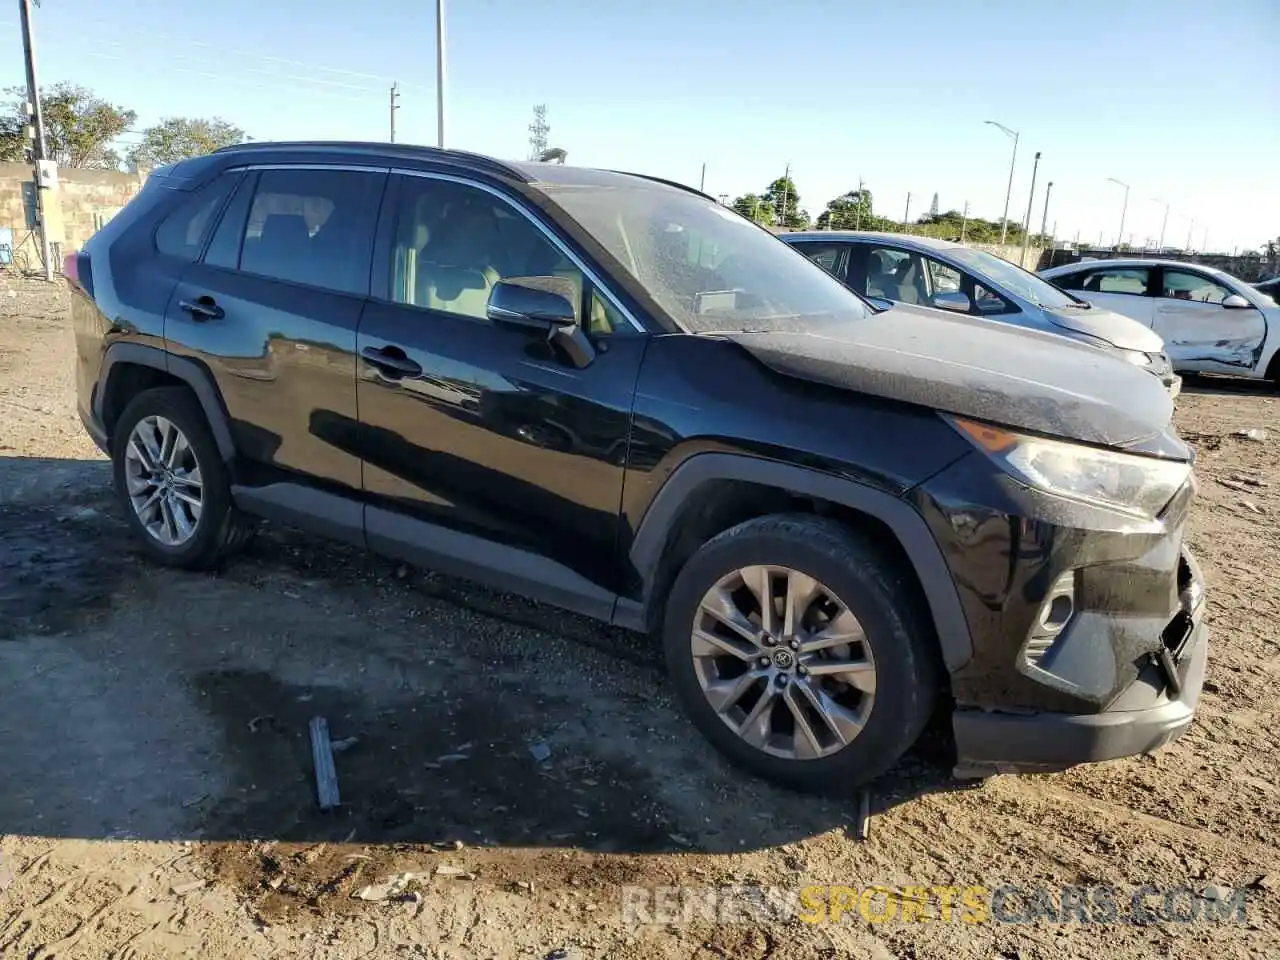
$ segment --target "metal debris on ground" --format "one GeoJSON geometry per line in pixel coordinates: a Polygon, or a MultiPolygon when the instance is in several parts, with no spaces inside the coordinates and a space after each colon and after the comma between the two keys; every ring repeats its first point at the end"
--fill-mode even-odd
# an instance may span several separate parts
{"type": "Polygon", "coordinates": [[[552,752],[551,747],[544,741],[541,740],[533,743],[529,747],[529,752],[535,761],[541,763],[550,759],[552,752]]]}
{"type": "Polygon", "coordinates": [[[314,717],[310,722],[309,726],[319,805],[322,810],[329,810],[339,806],[340,798],[327,721],[324,717],[314,717]]]}
{"type": "Polygon", "coordinates": [[[869,838],[871,814],[870,809],[870,792],[864,788],[858,792],[858,814],[854,832],[855,839],[862,843],[869,838]]]}
{"type": "Polygon", "coordinates": [[[1265,508],[1261,507],[1253,501],[1245,499],[1241,499],[1237,503],[1254,514],[1262,514],[1266,512],[1265,508]]]}
{"type": "Polygon", "coordinates": [[[1251,440],[1257,442],[1264,442],[1268,437],[1268,432],[1264,428],[1253,428],[1243,429],[1232,432],[1232,436],[1251,440]]]}
{"type": "Polygon", "coordinates": [[[460,879],[472,880],[476,879],[475,874],[460,867],[449,865],[441,865],[436,868],[435,872],[436,876],[452,877],[460,879]]]}
{"type": "Polygon", "coordinates": [[[415,879],[416,875],[411,872],[405,872],[388,878],[379,882],[362,887],[351,894],[352,898],[368,901],[379,902],[394,898],[398,898],[406,893],[411,882],[415,879]]]}

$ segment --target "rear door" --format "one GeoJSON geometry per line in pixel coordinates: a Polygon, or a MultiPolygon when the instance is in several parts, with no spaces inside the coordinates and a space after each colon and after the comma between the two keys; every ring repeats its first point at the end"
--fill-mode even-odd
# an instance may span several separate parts
{"type": "Polygon", "coordinates": [[[187,267],[171,298],[166,318],[166,336],[171,350],[209,367],[225,404],[237,452],[244,461],[243,483],[255,487],[284,481],[322,487],[354,498],[350,520],[359,529],[357,498],[361,487],[361,462],[356,449],[356,331],[367,294],[375,223],[387,170],[278,166],[245,171],[201,259],[187,267]]]}
{"type": "Polygon", "coordinates": [[[1155,329],[1164,338],[1167,351],[1177,369],[1238,374],[1251,372],[1256,366],[1266,336],[1267,326],[1262,311],[1251,305],[1246,308],[1227,308],[1221,304],[1234,292],[1221,282],[1191,267],[1167,267],[1161,268],[1155,307],[1155,329]]]}
{"type": "Polygon", "coordinates": [[[1154,296],[1155,284],[1152,269],[1147,267],[1104,266],[1100,265],[1066,275],[1052,278],[1053,283],[1100,307],[1134,319],[1149,327],[1153,326],[1155,306],[1154,296]]]}
{"type": "Polygon", "coordinates": [[[382,216],[371,301],[359,328],[358,396],[369,546],[478,579],[509,586],[582,611],[608,616],[616,587],[616,540],[634,389],[647,338],[589,278],[580,259],[522,204],[490,187],[445,176],[394,175],[382,216]],[[521,277],[564,277],[576,287],[579,322],[593,344],[590,356],[570,356],[543,332],[492,323],[486,316],[487,297],[499,279],[521,277]]]}

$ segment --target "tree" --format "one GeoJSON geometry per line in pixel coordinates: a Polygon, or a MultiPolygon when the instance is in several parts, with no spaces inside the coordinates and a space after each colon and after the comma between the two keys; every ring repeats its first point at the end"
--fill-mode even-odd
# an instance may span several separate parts
{"type": "MultiPolygon", "coordinates": [[[[48,156],[63,167],[107,169],[119,169],[121,157],[109,144],[133,124],[137,112],[107,102],[96,96],[90,89],[67,83],[57,83],[42,90],[41,103],[45,127],[48,156]]],[[[0,110],[0,160],[23,161],[28,142],[24,134],[28,121],[25,110],[26,94],[25,87],[13,87],[3,91],[10,99],[0,110]]]]}
{"type": "Polygon", "coordinates": [[[153,168],[208,154],[220,148],[243,142],[245,137],[243,130],[220,118],[205,119],[201,118],[170,117],[142,131],[142,141],[128,152],[128,162],[134,168],[153,168]]]}
{"type": "Polygon", "coordinates": [[[808,226],[810,221],[807,212],[799,208],[799,198],[794,181],[789,177],[780,177],[771,183],[764,194],[762,204],[767,204],[772,209],[774,220],[784,226],[792,228],[803,228],[808,226]]]}
{"type": "Polygon", "coordinates": [[[850,191],[828,202],[826,209],[817,219],[816,226],[821,229],[848,229],[883,230],[889,227],[888,220],[873,215],[872,196],[868,189],[850,191]]]}
{"type": "Polygon", "coordinates": [[[765,198],[753,193],[749,193],[735,199],[731,205],[734,210],[744,216],[766,226],[774,224],[774,209],[765,198]]]}

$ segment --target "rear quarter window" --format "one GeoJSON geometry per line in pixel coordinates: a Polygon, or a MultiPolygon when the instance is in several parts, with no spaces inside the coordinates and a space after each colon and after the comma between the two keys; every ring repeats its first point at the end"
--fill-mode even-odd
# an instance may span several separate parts
{"type": "Polygon", "coordinates": [[[155,244],[159,253],[179,259],[193,262],[198,258],[205,239],[212,228],[219,210],[240,176],[239,172],[224,174],[212,182],[198,189],[179,202],[178,206],[161,221],[155,233],[155,244]]]}

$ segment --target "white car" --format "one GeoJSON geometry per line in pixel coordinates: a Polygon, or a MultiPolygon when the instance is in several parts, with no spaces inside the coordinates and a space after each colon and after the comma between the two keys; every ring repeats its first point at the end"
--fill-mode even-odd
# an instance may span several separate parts
{"type": "Polygon", "coordinates": [[[1219,270],[1202,265],[1155,259],[1114,259],[1074,263],[1044,270],[1039,274],[1056,285],[1106,309],[1128,316],[1152,328],[1161,338],[1176,371],[1239,375],[1280,383],[1280,308],[1274,299],[1250,285],[1219,270]]]}

